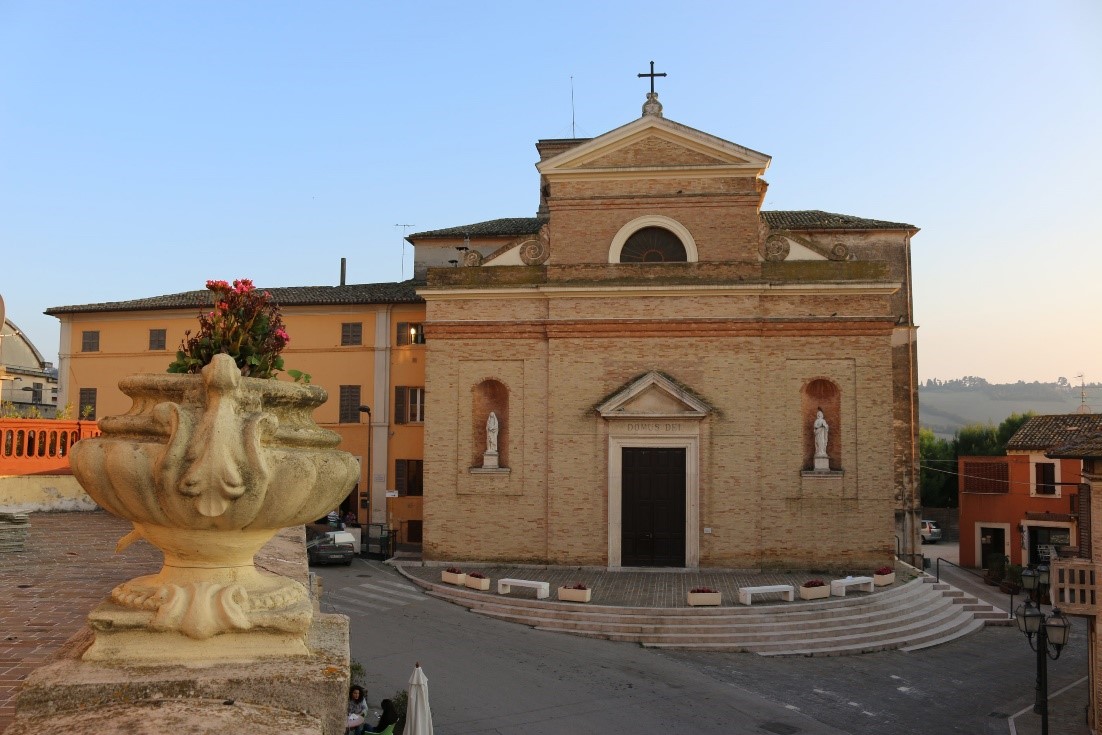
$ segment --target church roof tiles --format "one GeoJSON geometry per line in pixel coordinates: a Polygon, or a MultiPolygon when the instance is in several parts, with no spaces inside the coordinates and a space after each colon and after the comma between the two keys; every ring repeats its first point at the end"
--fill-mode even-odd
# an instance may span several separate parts
{"type": "Polygon", "coordinates": [[[770,228],[776,230],[844,230],[917,229],[913,225],[865,218],[816,210],[782,210],[778,211],[760,211],[761,217],[770,228]]]}
{"type": "MultiPolygon", "coordinates": [[[[912,225],[815,210],[760,211],[761,218],[772,230],[850,230],[917,229],[912,225]]],[[[407,240],[412,241],[420,239],[455,237],[511,237],[537,234],[545,220],[537,217],[502,218],[459,226],[415,233],[408,236],[407,240]]]]}

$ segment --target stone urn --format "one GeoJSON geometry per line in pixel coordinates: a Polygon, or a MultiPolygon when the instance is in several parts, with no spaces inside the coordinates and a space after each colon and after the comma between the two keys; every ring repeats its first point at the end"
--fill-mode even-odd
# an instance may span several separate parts
{"type": "Polygon", "coordinates": [[[159,573],[122,582],[88,617],[96,639],[84,659],[158,662],[239,659],[307,655],[306,636],[314,613],[309,593],[300,582],[256,569],[253,557],[280,529],[318,519],[345,498],[360,474],[353,456],[337,449],[340,435],[317,426],[310,414],[328,398],[324,390],[315,386],[242,377],[231,356],[219,355],[197,375],[147,374],[126,377],[118,387],[134,401],[127,414],[100,420],[101,436],[80,441],[71,448],[72,471],[85,490],[101,507],[133,523],[133,531],[119,542],[119,549],[142,537],[164,552],[164,564],[159,573]]]}

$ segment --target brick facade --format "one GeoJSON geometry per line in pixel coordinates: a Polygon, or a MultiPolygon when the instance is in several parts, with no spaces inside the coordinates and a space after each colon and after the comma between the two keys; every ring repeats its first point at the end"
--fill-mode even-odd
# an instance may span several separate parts
{"type": "MultiPolygon", "coordinates": [[[[792,239],[803,258],[766,263],[762,244],[771,233],[760,213],[767,157],[661,119],[644,119],[590,141],[541,141],[542,210],[549,216],[549,252],[542,266],[497,265],[491,257],[479,267],[432,270],[419,294],[426,300],[426,383],[433,412],[425,427],[425,559],[619,566],[621,521],[619,453],[621,446],[686,446],[687,566],[860,569],[889,562],[902,535],[902,548],[914,547],[915,356],[909,285],[909,224],[873,231],[802,231],[792,239]],[[609,263],[611,244],[628,222],[653,214],[673,220],[695,241],[697,263],[609,263]],[[649,373],[676,387],[639,403],[622,416],[599,411],[649,373]],[[810,473],[810,434],[815,408],[825,401],[831,473],[810,473]],[[500,411],[502,472],[479,471],[488,410],[500,411]],[[690,395],[706,410],[678,412],[677,395],[690,395]]],[[[416,248],[435,244],[412,236],[416,248]]]]}

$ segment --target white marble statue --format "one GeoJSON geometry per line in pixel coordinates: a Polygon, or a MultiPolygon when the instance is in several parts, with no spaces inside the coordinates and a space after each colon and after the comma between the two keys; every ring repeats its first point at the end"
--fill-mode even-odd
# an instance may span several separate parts
{"type": "Polygon", "coordinates": [[[824,420],[824,415],[821,409],[817,409],[816,418],[813,424],[813,431],[815,447],[815,458],[826,458],[829,427],[828,423],[824,420]]]}
{"type": "Polygon", "coordinates": [[[487,420],[486,430],[487,440],[487,453],[496,453],[498,450],[498,444],[499,422],[495,412],[491,412],[487,420]]]}

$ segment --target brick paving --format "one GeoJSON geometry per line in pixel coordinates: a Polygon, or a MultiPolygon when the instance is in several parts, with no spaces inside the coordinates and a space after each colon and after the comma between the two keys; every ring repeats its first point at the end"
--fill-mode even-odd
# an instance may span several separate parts
{"type": "Polygon", "coordinates": [[[116,584],[134,577],[155,572],[160,568],[161,553],[144,541],[137,542],[118,555],[113,552],[117,540],[130,530],[129,523],[101,511],[31,514],[29,535],[24,553],[0,553],[0,733],[8,726],[14,717],[15,699],[19,688],[30,672],[45,662],[66,640],[80,629],[89,611],[105,597],[116,584]]]}

